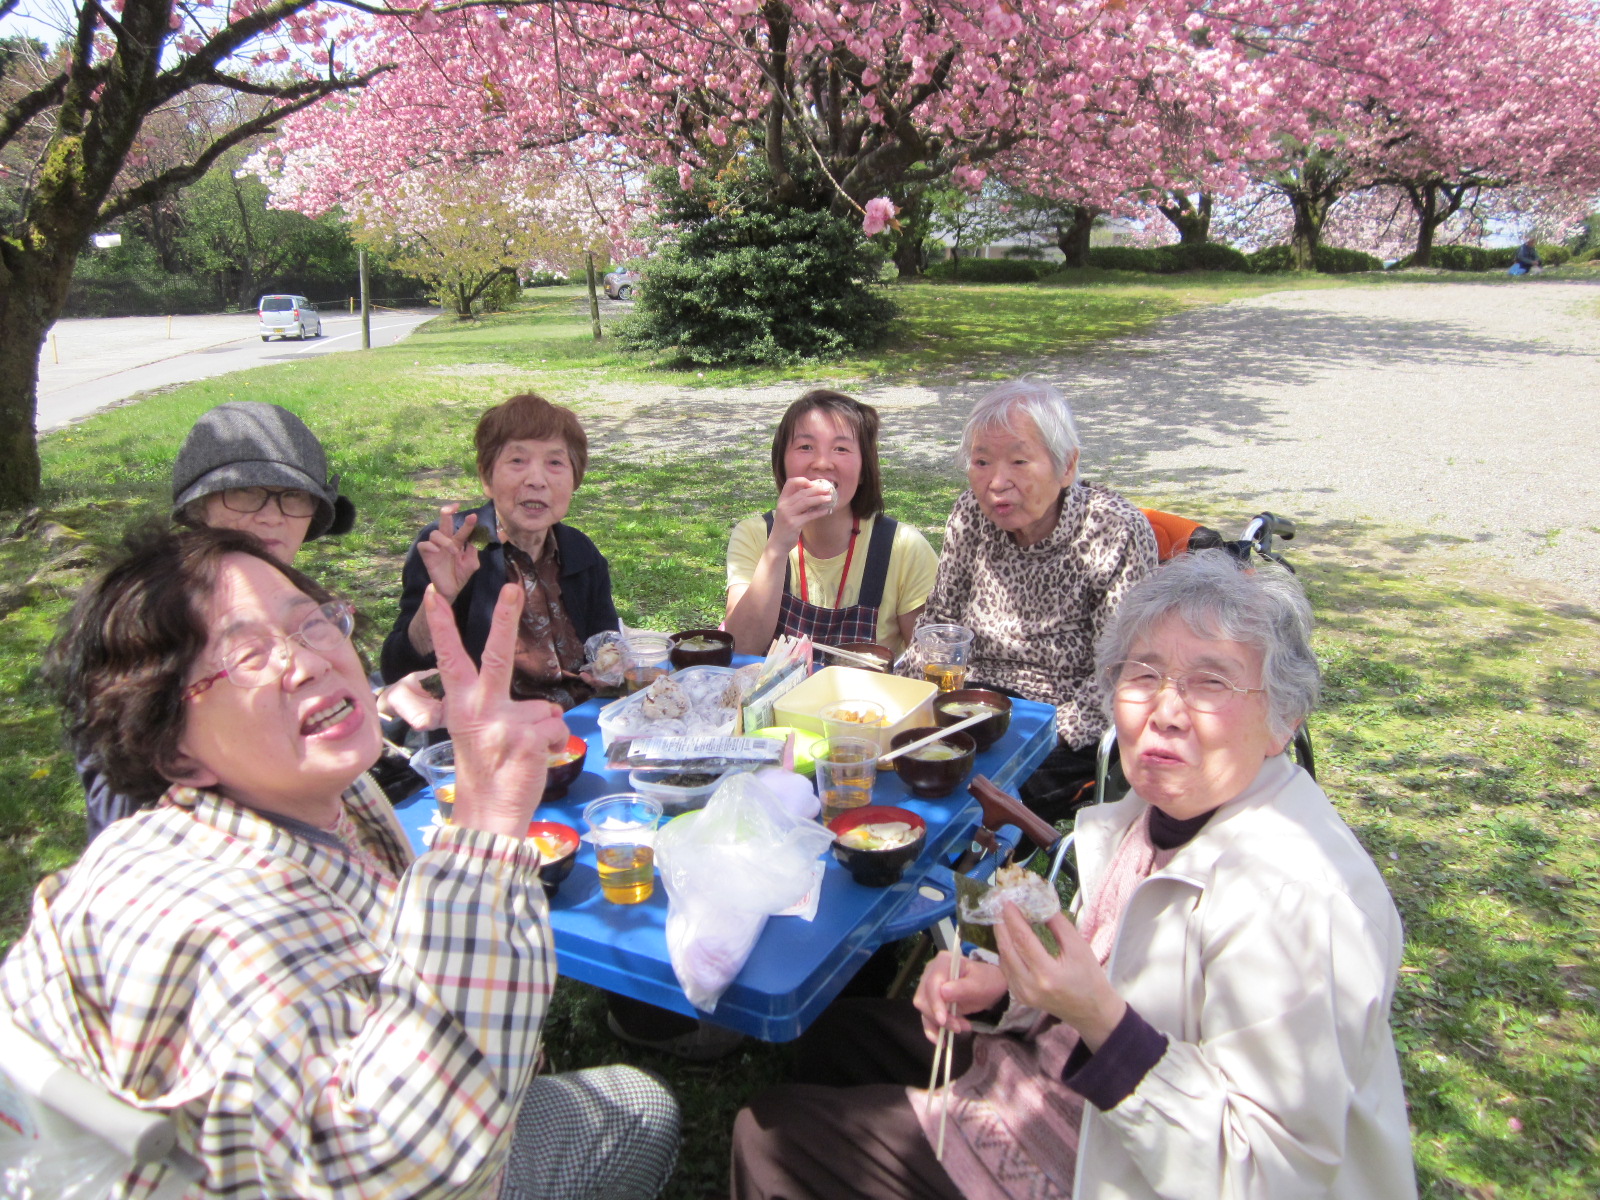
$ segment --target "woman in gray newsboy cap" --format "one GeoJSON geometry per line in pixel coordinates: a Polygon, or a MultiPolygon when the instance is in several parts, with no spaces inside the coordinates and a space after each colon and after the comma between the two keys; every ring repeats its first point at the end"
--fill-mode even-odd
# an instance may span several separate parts
{"type": "Polygon", "coordinates": [[[173,520],[189,525],[238,529],[257,535],[279,561],[290,564],[304,541],[322,536],[343,534],[353,528],[355,506],[338,492],[339,475],[329,473],[324,446],[297,415],[279,406],[261,402],[231,402],[214,407],[197,420],[179,451],[173,468],[173,520]]]}
{"type": "MultiPolygon", "coordinates": [[[[290,566],[305,540],[348,532],[354,524],[355,506],[338,491],[339,476],[328,471],[327,455],[320,441],[297,415],[275,404],[249,401],[224,403],[204,413],[192,427],[178,453],[173,468],[171,517],[177,523],[191,526],[235,529],[255,535],[277,561],[290,566]]],[[[112,790],[94,757],[80,751],[77,766],[84,786],[88,836],[91,841],[109,824],[135,812],[146,804],[112,790]]],[[[417,672],[378,692],[379,712],[385,719],[399,717],[415,728],[431,728],[443,718],[438,704],[423,689],[417,672]]],[[[397,781],[390,773],[379,780],[408,787],[417,781],[404,770],[397,781]]]]}

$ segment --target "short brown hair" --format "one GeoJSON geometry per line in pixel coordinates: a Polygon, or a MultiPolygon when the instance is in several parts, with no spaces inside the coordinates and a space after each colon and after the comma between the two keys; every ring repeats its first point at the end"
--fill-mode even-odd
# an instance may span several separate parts
{"type": "Polygon", "coordinates": [[[477,466],[480,479],[489,479],[500,450],[509,442],[521,440],[539,441],[561,439],[567,446],[574,470],[574,488],[582,483],[588,460],[587,438],[575,413],[565,407],[553,404],[536,393],[517,394],[486,411],[479,420],[474,436],[477,453],[477,466]]]}
{"type": "Polygon", "coordinates": [[[204,606],[214,590],[219,563],[228,554],[247,554],[268,563],[310,598],[326,604],[333,596],[303,574],[277,560],[256,537],[240,531],[208,528],[171,530],[156,526],[136,529],[125,538],[122,556],[80,596],[46,655],[46,677],[59,702],[76,757],[98,767],[112,789],[148,807],[166,791],[187,720],[183,696],[189,671],[210,640],[204,606]]]}
{"type": "Polygon", "coordinates": [[[784,461],[788,445],[800,421],[812,411],[823,411],[844,422],[855,434],[861,454],[861,475],[851,506],[852,515],[865,519],[883,511],[883,497],[877,445],[880,420],[876,409],[843,393],[828,389],[815,389],[805,393],[790,405],[781,419],[773,440],[771,456],[774,479],[780,493],[788,479],[784,461]]]}

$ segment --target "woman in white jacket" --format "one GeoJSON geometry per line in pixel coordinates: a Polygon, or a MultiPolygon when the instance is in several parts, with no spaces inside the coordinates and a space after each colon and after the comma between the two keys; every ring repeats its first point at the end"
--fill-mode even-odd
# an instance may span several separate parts
{"type": "Polygon", "coordinates": [[[741,1114],[734,1133],[735,1197],[963,1197],[990,1200],[1135,1197],[1334,1197],[1340,1200],[1405,1200],[1416,1195],[1404,1098],[1388,1017],[1403,944],[1399,918],[1378,871],[1315,782],[1281,753],[1315,701],[1318,685],[1309,606],[1290,575],[1269,567],[1246,573],[1219,550],[1176,559],[1128,594],[1097,654],[1133,795],[1077,816],[1081,887],[1073,921],[1051,920],[1060,953],[1051,954],[1014,907],[997,930],[999,965],[966,960],[954,982],[943,954],[928,968],[913,1007],[880,1000],[834,1010],[809,1031],[799,1056],[810,1082],[765,1093],[741,1114]],[[934,1152],[944,1101],[923,1090],[940,1027],[960,1034],[942,1161],[934,1152]]]}

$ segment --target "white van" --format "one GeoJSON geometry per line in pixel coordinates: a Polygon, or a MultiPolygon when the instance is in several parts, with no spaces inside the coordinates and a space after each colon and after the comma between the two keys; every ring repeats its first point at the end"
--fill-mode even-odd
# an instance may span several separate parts
{"type": "Polygon", "coordinates": [[[290,335],[302,340],[307,337],[320,337],[322,333],[319,311],[306,297],[292,295],[268,295],[262,297],[258,305],[259,333],[264,342],[275,336],[287,339],[290,335]]]}

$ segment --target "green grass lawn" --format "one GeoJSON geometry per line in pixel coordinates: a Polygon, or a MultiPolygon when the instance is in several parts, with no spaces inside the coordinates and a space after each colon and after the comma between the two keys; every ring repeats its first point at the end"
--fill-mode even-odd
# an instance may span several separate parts
{"type": "MultiPolygon", "coordinates": [[[[1600,805],[1594,728],[1600,705],[1596,618],[1508,580],[1497,582],[1417,553],[1404,531],[1304,523],[1293,553],[1316,609],[1328,696],[1314,723],[1321,778],[1385,874],[1407,926],[1408,944],[1395,1015],[1425,1196],[1589,1198],[1600,1193],[1600,805]]],[[[399,561],[440,499],[475,497],[470,434],[480,411],[515,388],[600,396],[685,377],[592,342],[574,290],[537,291],[527,310],[464,326],[441,320],[394,348],[283,364],[191,385],[109,412],[43,440],[46,494],[29,534],[0,542],[0,949],[21,929],[32,883],[81,851],[82,797],[52,709],[39,691],[38,658],[82,581],[130,520],[164,512],[172,456],[195,415],[226,399],[269,399],[297,410],[328,444],[361,516],[351,536],[308,547],[300,565],[355,601],[368,619],[358,640],[373,655],[394,613],[399,561]]],[[[617,438],[597,454],[570,516],[610,557],[620,609],[628,622],[677,629],[720,619],[725,538],[734,521],[769,504],[768,427],[710,430],[697,450],[672,456],[617,438]]],[[[894,289],[907,317],[893,346],[807,375],[804,382],[993,374],[1009,363],[1137,331],[1173,311],[1285,286],[1259,277],[1119,279],[1097,272],[1027,286],[919,286],[894,289]]],[[[623,1050],[604,1031],[603,1012],[590,988],[562,983],[547,1042],[560,1068],[627,1059],[661,1069],[685,1098],[691,1117],[682,1165],[670,1194],[688,1200],[725,1192],[727,1131],[742,1099],[786,1070],[788,1050],[753,1044],[720,1063],[697,1067],[623,1050]]],[[[888,509],[937,538],[960,481],[950,472],[888,465],[888,509]]],[[[1232,528],[1238,512],[1196,510],[1193,497],[1137,496],[1232,528]]],[[[706,371],[706,385],[781,382],[794,372],[706,371]]],[[[1361,286],[1318,277],[1295,286],[1361,286]]],[[[578,411],[598,416],[603,402],[584,399],[578,411]]]]}

